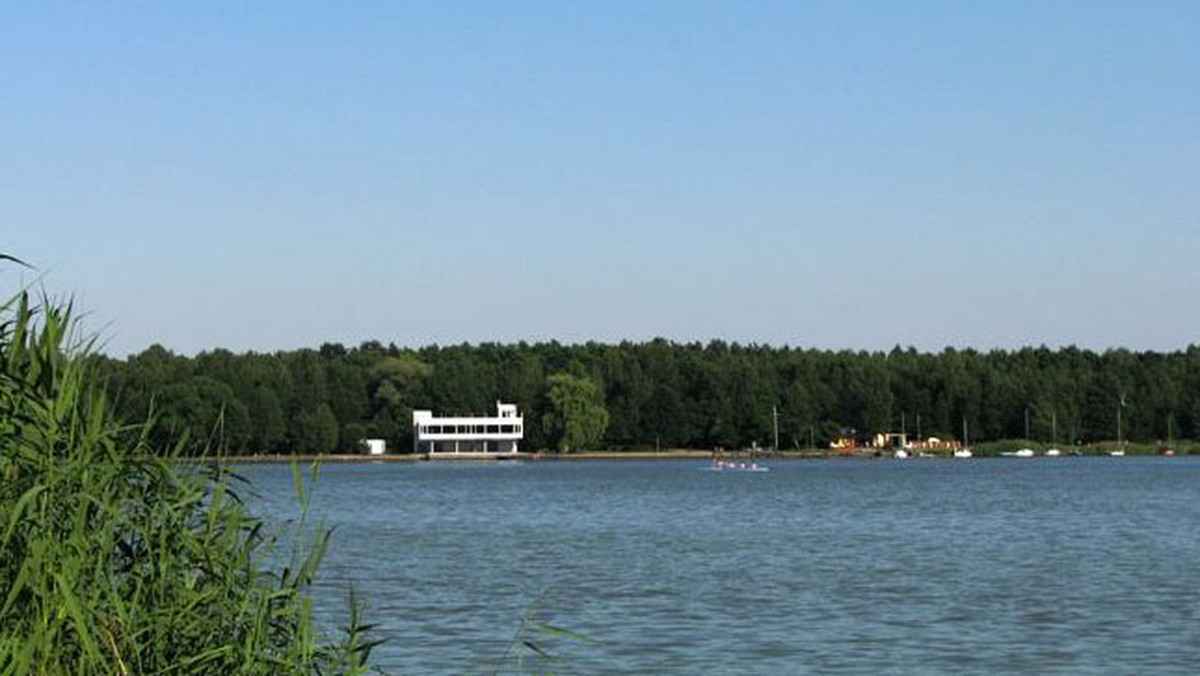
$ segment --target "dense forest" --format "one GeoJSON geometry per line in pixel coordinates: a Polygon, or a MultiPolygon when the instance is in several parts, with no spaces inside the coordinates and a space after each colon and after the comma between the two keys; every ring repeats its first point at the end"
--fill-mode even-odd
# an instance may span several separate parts
{"type": "Polygon", "coordinates": [[[429,408],[441,414],[490,414],[497,399],[517,403],[526,418],[526,450],[554,448],[547,422],[551,376],[569,374],[598,388],[608,418],[601,437],[589,445],[611,449],[747,447],[772,443],[773,406],[778,409],[781,449],[821,446],[847,430],[862,436],[899,428],[903,417],[909,432],[957,439],[966,419],[973,440],[1026,437],[1049,440],[1054,421],[1060,443],[1083,443],[1116,438],[1119,413],[1125,438],[1141,442],[1200,437],[1200,345],[1170,353],[1033,348],[1010,351],[947,350],[934,354],[899,348],[886,352],[827,351],[711,342],[679,344],[661,339],[641,343],[563,345],[558,343],[465,345],[409,349],[369,342],[352,349],[339,344],[268,354],[212,350],[187,358],[156,345],[124,360],[101,358],[109,389],[126,418],[135,421],[152,412],[161,419],[163,434],[186,432],[197,443],[217,437],[228,452],[249,454],[359,452],[359,439],[386,438],[392,451],[411,448],[410,424],[412,408],[429,408]]]}

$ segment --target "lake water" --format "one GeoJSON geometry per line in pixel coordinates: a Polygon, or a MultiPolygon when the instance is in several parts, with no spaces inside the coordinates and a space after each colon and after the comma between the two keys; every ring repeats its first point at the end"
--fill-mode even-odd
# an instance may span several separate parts
{"type": "MultiPolygon", "coordinates": [[[[326,465],[320,469],[311,515],[336,529],[316,597],[322,614],[343,609],[347,582],[354,581],[387,643],[376,650],[375,661],[393,674],[515,674],[517,656],[524,656],[523,672],[548,668],[559,674],[1200,674],[1200,458],[1128,458],[949,461],[835,460],[771,462],[768,474],[701,472],[702,461],[606,461],[326,465]],[[528,636],[561,658],[548,666],[515,637],[527,616],[589,637],[588,643],[539,633],[528,636]]],[[[294,512],[290,468],[278,465],[242,468],[260,494],[259,511],[275,522],[294,512]]]]}

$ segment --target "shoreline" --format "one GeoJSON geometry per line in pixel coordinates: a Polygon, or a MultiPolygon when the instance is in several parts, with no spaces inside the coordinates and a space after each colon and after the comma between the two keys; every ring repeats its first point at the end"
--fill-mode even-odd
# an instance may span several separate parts
{"type": "MultiPolygon", "coordinates": [[[[427,454],[416,454],[412,453],[379,455],[349,454],[304,454],[234,455],[215,458],[191,458],[196,461],[217,460],[223,463],[236,464],[273,464],[297,462],[307,464],[315,462],[328,463],[392,463],[484,461],[493,462],[532,461],[575,461],[598,460],[614,461],[629,460],[710,460],[714,454],[710,451],[691,449],[672,449],[661,451],[593,451],[563,454],[535,452],[519,452],[515,454],[476,453],[442,454],[431,457],[427,454]]],[[[868,455],[851,455],[814,451],[782,451],[777,453],[765,455],[746,455],[743,459],[768,460],[836,459],[875,459],[882,456],[868,455]]],[[[731,454],[730,458],[742,458],[743,456],[731,454]]]]}
{"type": "Polygon", "coordinates": [[[297,462],[306,463],[318,462],[329,463],[394,463],[488,461],[500,462],[515,461],[624,460],[671,459],[706,459],[711,457],[711,451],[681,450],[667,451],[604,451],[564,454],[529,452],[520,452],[512,454],[478,453],[449,453],[436,455],[407,453],[403,454],[370,455],[358,454],[301,454],[289,455],[281,454],[224,456],[216,459],[224,463],[245,464],[264,464],[297,462]]]}
{"type": "MultiPolygon", "coordinates": [[[[563,454],[539,452],[520,452],[513,454],[477,453],[441,454],[431,457],[427,454],[390,454],[379,456],[359,454],[303,454],[235,455],[216,457],[182,458],[186,462],[206,462],[215,460],[225,464],[285,464],[296,462],[304,464],[319,463],[344,464],[442,462],[534,462],[538,461],[563,462],[595,460],[611,461],[662,460],[710,460],[713,456],[711,451],[692,449],[671,449],[660,451],[594,451],[563,454]]],[[[746,455],[730,454],[728,458],[764,461],[779,460],[892,460],[890,453],[839,453],[816,450],[796,451],[792,450],[770,454],[746,455]]],[[[906,461],[955,459],[950,456],[909,457],[906,461]]],[[[975,459],[1005,459],[1002,454],[975,455],[975,459]]],[[[1087,457],[1107,457],[1107,452],[1092,451],[1082,454],[1087,457]]],[[[1130,456],[1157,457],[1161,453],[1129,453],[1130,456]]],[[[1181,456],[1191,455],[1184,451],[1181,456]]]]}

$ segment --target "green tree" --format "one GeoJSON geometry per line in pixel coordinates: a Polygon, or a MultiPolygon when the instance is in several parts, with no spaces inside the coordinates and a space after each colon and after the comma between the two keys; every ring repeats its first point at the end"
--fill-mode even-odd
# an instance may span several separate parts
{"type": "Polygon", "coordinates": [[[234,396],[233,390],[226,384],[205,376],[195,376],[185,381],[169,385],[163,388],[157,402],[160,417],[159,440],[165,443],[166,439],[185,437],[191,450],[209,447],[243,451],[250,436],[250,423],[246,406],[234,396]]]}
{"type": "Polygon", "coordinates": [[[329,404],[341,430],[338,451],[342,453],[351,453],[358,452],[360,442],[367,434],[364,422],[370,412],[370,400],[367,383],[369,374],[366,369],[348,361],[344,352],[333,350],[329,344],[322,347],[322,354],[334,354],[327,366],[329,398],[329,404]]]}
{"type": "Polygon", "coordinates": [[[501,381],[500,392],[504,401],[516,403],[523,412],[525,421],[525,443],[533,448],[541,448],[545,446],[540,423],[540,405],[543,400],[546,381],[543,365],[537,354],[522,343],[508,357],[501,381]]]}
{"type": "Polygon", "coordinates": [[[330,406],[325,402],[312,409],[308,409],[300,412],[295,422],[295,445],[294,452],[323,454],[333,452],[337,448],[339,433],[339,426],[330,406]]]}
{"type": "Polygon", "coordinates": [[[368,386],[371,396],[372,411],[370,429],[372,434],[388,440],[399,448],[407,448],[410,444],[411,424],[411,414],[422,394],[427,381],[434,372],[434,368],[410,352],[397,355],[382,357],[371,369],[368,386]]]}
{"type": "Polygon", "coordinates": [[[560,372],[548,378],[547,405],[542,420],[544,433],[559,452],[569,452],[593,446],[602,438],[609,421],[609,414],[604,405],[600,389],[595,382],[587,378],[560,372]]]}
{"type": "Polygon", "coordinates": [[[285,438],[285,426],[282,406],[276,392],[263,384],[255,389],[249,408],[251,418],[253,447],[256,451],[266,453],[279,452],[285,438]]]}
{"type": "Polygon", "coordinates": [[[1172,353],[1031,348],[1008,351],[945,350],[935,355],[899,347],[888,352],[836,352],[715,342],[678,344],[661,338],[641,343],[563,345],[553,341],[539,344],[430,346],[415,350],[372,342],[350,349],[331,343],[314,350],[239,355],[217,349],[189,358],[155,345],[124,360],[97,358],[97,367],[122,414],[136,420],[171,403],[174,418],[185,418],[196,431],[212,432],[213,397],[199,397],[199,412],[175,403],[196,394],[188,383],[200,376],[227,385],[249,413],[248,452],[312,450],[312,435],[299,439],[302,427],[319,428],[318,410],[327,404],[337,422],[340,449],[353,452],[362,436],[387,438],[394,448],[408,448],[412,408],[430,408],[442,414],[479,414],[489,410],[496,399],[517,403],[525,417],[526,446],[550,448],[560,440],[543,434],[558,423],[541,421],[551,407],[546,373],[566,373],[595,382],[611,420],[598,444],[613,448],[740,446],[770,438],[773,408],[778,408],[782,446],[800,446],[811,432],[818,442],[851,427],[864,435],[897,428],[905,415],[909,430],[937,436],[959,436],[966,420],[976,441],[1023,436],[1026,407],[1032,437],[1049,440],[1055,427],[1061,441],[1113,439],[1119,395],[1124,393],[1122,436],[1141,441],[1200,434],[1200,345],[1172,353]]]}

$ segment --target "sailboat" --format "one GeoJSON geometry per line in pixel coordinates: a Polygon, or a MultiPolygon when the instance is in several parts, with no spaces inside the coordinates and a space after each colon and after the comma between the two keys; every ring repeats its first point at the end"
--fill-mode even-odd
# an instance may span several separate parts
{"type": "Polygon", "coordinates": [[[1161,450],[1161,455],[1170,457],[1176,455],[1176,454],[1173,448],[1172,437],[1172,416],[1168,415],[1166,420],[1167,426],[1167,440],[1166,447],[1161,450]]]}
{"type": "MultiPolygon", "coordinates": [[[[1007,455],[1019,458],[1032,458],[1035,454],[1031,448],[1025,447],[1007,455]]],[[[1024,440],[1028,441],[1030,437],[1029,426],[1029,407],[1026,405],[1024,412],[1024,440]]]]}
{"type": "Polygon", "coordinates": [[[910,457],[907,447],[906,419],[904,413],[902,413],[901,432],[897,440],[899,444],[894,448],[893,457],[896,459],[906,459],[910,457]]]}
{"type": "Polygon", "coordinates": [[[1061,456],[1061,451],[1056,447],[1057,441],[1057,422],[1056,413],[1052,413],[1052,447],[1045,452],[1046,457],[1057,457],[1061,456]]]}
{"type": "Polygon", "coordinates": [[[1125,395],[1121,394],[1118,408],[1117,419],[1117,435],[1118,449],[1108,452],[1111,457],[1123,457],[1125,454],[1125,445],[1122,436],[1122,409],[1126,406],[1125,395]]]}
{"type": "Polygon", "coordinates": [[[973,457],[973,453],[969,447],[967,422],[965,416],[963,418],[963,443],[961,448],[955,450],[953,454],[953,458],[969,458],[973,457]]]}

